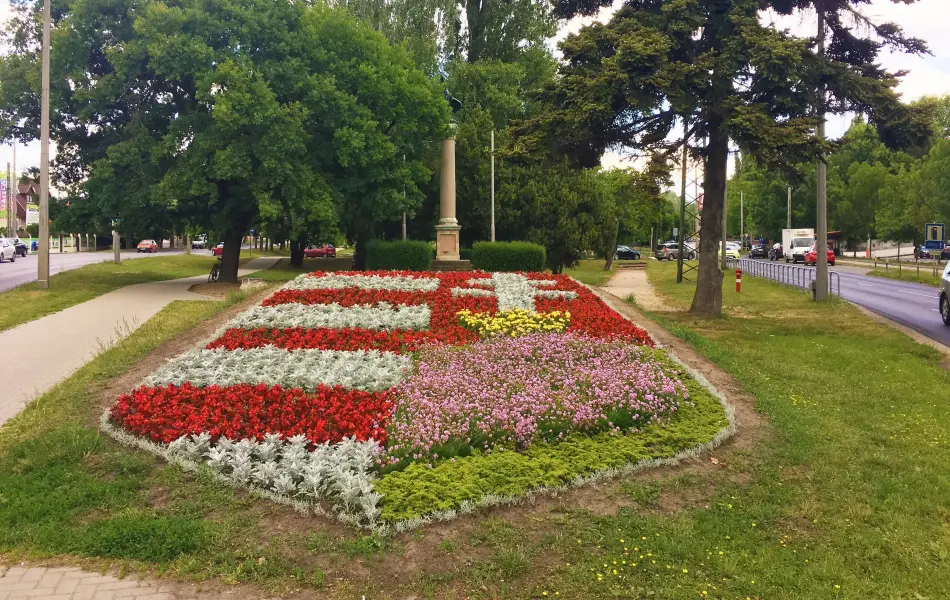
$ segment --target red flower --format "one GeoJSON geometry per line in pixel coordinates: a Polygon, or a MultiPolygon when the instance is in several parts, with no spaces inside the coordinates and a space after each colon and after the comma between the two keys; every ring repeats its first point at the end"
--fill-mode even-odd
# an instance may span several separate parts
{"type": "Polygon", "coordinates": [[[214,440],[222,436],[232,439],[254,438],[261,440],[266,433],[279,433],[286,438],[303,433],[312,443],[337,442],[346,437],[355,436],[358,440],[375,439],[384,444],[386,437],[385,427],[391,415],[392,405],[389,392],[376,393],[321,386],[311,394],[298,388],[288,389],[276,386],[242,384],[232,386],[199,388],[187,383],[181,386],[143,387],[120,397],[111,411],[111,420],[132,432],[158,442],[168,443],[184,435],[209,432],[214,440]]]}

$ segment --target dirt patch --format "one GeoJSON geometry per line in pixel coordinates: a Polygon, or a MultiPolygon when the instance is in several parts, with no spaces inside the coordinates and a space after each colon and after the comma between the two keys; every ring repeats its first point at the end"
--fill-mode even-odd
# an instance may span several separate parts
{"type": "Polygon", "coordinates": [[[188,291],[194,293],[216,298],[223,299],[232,291],[240,289],[241,283],[225,282],[216,282],[214,283],[201,283],[191,286],[188,291]]]}
{"type": "Polygon", "coordinates": [[[609,293],[622,299],[632,296],[638,305],[649,311],[660,311],[669,310],[668,306],[656,293],[653,287],[649,282],[645,270],[621,270],[614,275],[604,288],[609,293]]]}

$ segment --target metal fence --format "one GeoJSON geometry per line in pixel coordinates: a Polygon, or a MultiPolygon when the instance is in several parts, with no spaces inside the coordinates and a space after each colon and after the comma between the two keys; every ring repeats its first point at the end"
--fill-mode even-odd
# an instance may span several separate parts
{"type": "MultiPolygon", "coordinates": [[[[778,262],[742,258],[738,260],[729,257],[728,264],[733,269],[740,267],[744,275],[765,278],[782,284],[800,288],[811,291],[811,283],[816,280],[817,274],[816,269],[778,262]]],[[[829,271],[828,275],[829,291],[832,295],[841,296],[840,287],[840,277],[837,272],[829,271]]]]}

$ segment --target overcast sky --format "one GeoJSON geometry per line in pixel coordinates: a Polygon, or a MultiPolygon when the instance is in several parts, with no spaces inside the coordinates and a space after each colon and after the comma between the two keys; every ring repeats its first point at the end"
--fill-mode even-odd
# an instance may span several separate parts
{"type": "MultiPolygon", "coordinates": [[[[939,95],[950,94],[950,10],[950,0],[918,0],[915,4],[906,5],[889,0],[873,0],[866,13],[877,21],[892,21],[902,26],[907,34],[927,40],[932,56],[914,57],[901,54],[887,54],[882,57],[883,66],[891,70],[906,70],[910,72],[903,80],[898,89],[907,102],[925,95],[939,95]]],[[[34,143],[17,149],[17,171],[39,164],[39,143],[34,143]]],[[[814,16],[786,19],[777,22],[778,26],[791,28],[796,34],[809,35],[816,29],[814,16]]],[[[846,129],[851,117],[834,117],[829,120],[828,136],[839,137],[846,129]]],[[[552,44],[580,28],[594,19],[576,19],[564,26],[552,44]]],[[[631,166],[631,162],[614,153],[604,157],[604,166],[631,166]]],[[[9,12],[10,0],[0,0],[0,21],[5,21],[9,12]]],[[[0,147],[0,161],[12,160],[12,150],[10,146],[0,147]]],[[[613,8],[603,9],[597,19],[606,20],[620,4],[619,0],[613,8]]]]}

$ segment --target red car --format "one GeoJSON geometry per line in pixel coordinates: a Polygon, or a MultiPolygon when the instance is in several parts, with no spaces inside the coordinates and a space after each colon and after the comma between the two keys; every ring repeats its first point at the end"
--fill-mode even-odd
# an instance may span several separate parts
{"type": "Polygon", "coordinates": [[[219,243],[218,245],[213,248],[212,249],[212,255],[215,256],[219,256],[223,255],[224,243],[219,243]]]}
{"type": "Polygon", "coordinates": [[[150,239],[146,239],[139,242],[137,246],[137,253],[153,253],[157,252],[158,248],[158,244],[154,240],[150,239]]]}
{"type": "Polygon", "coordinates": [[[320,257],[327,258],[336,258],[336,249],[334,245],[330,244],[325,244],[321,245],[309,245],[304,251],[305,256],[309,258],[316,258],[320,257]]]}
{"type": "MultiPolygon", "coordinates": [[[[804,265],[817,265],[817,245],[812,245],[810,249],[806,253],[804,257],[804,265]]],[[[835,266],[835,256],[831,248],[827,248],[827,263],[832,266],[835,266]]]]}

